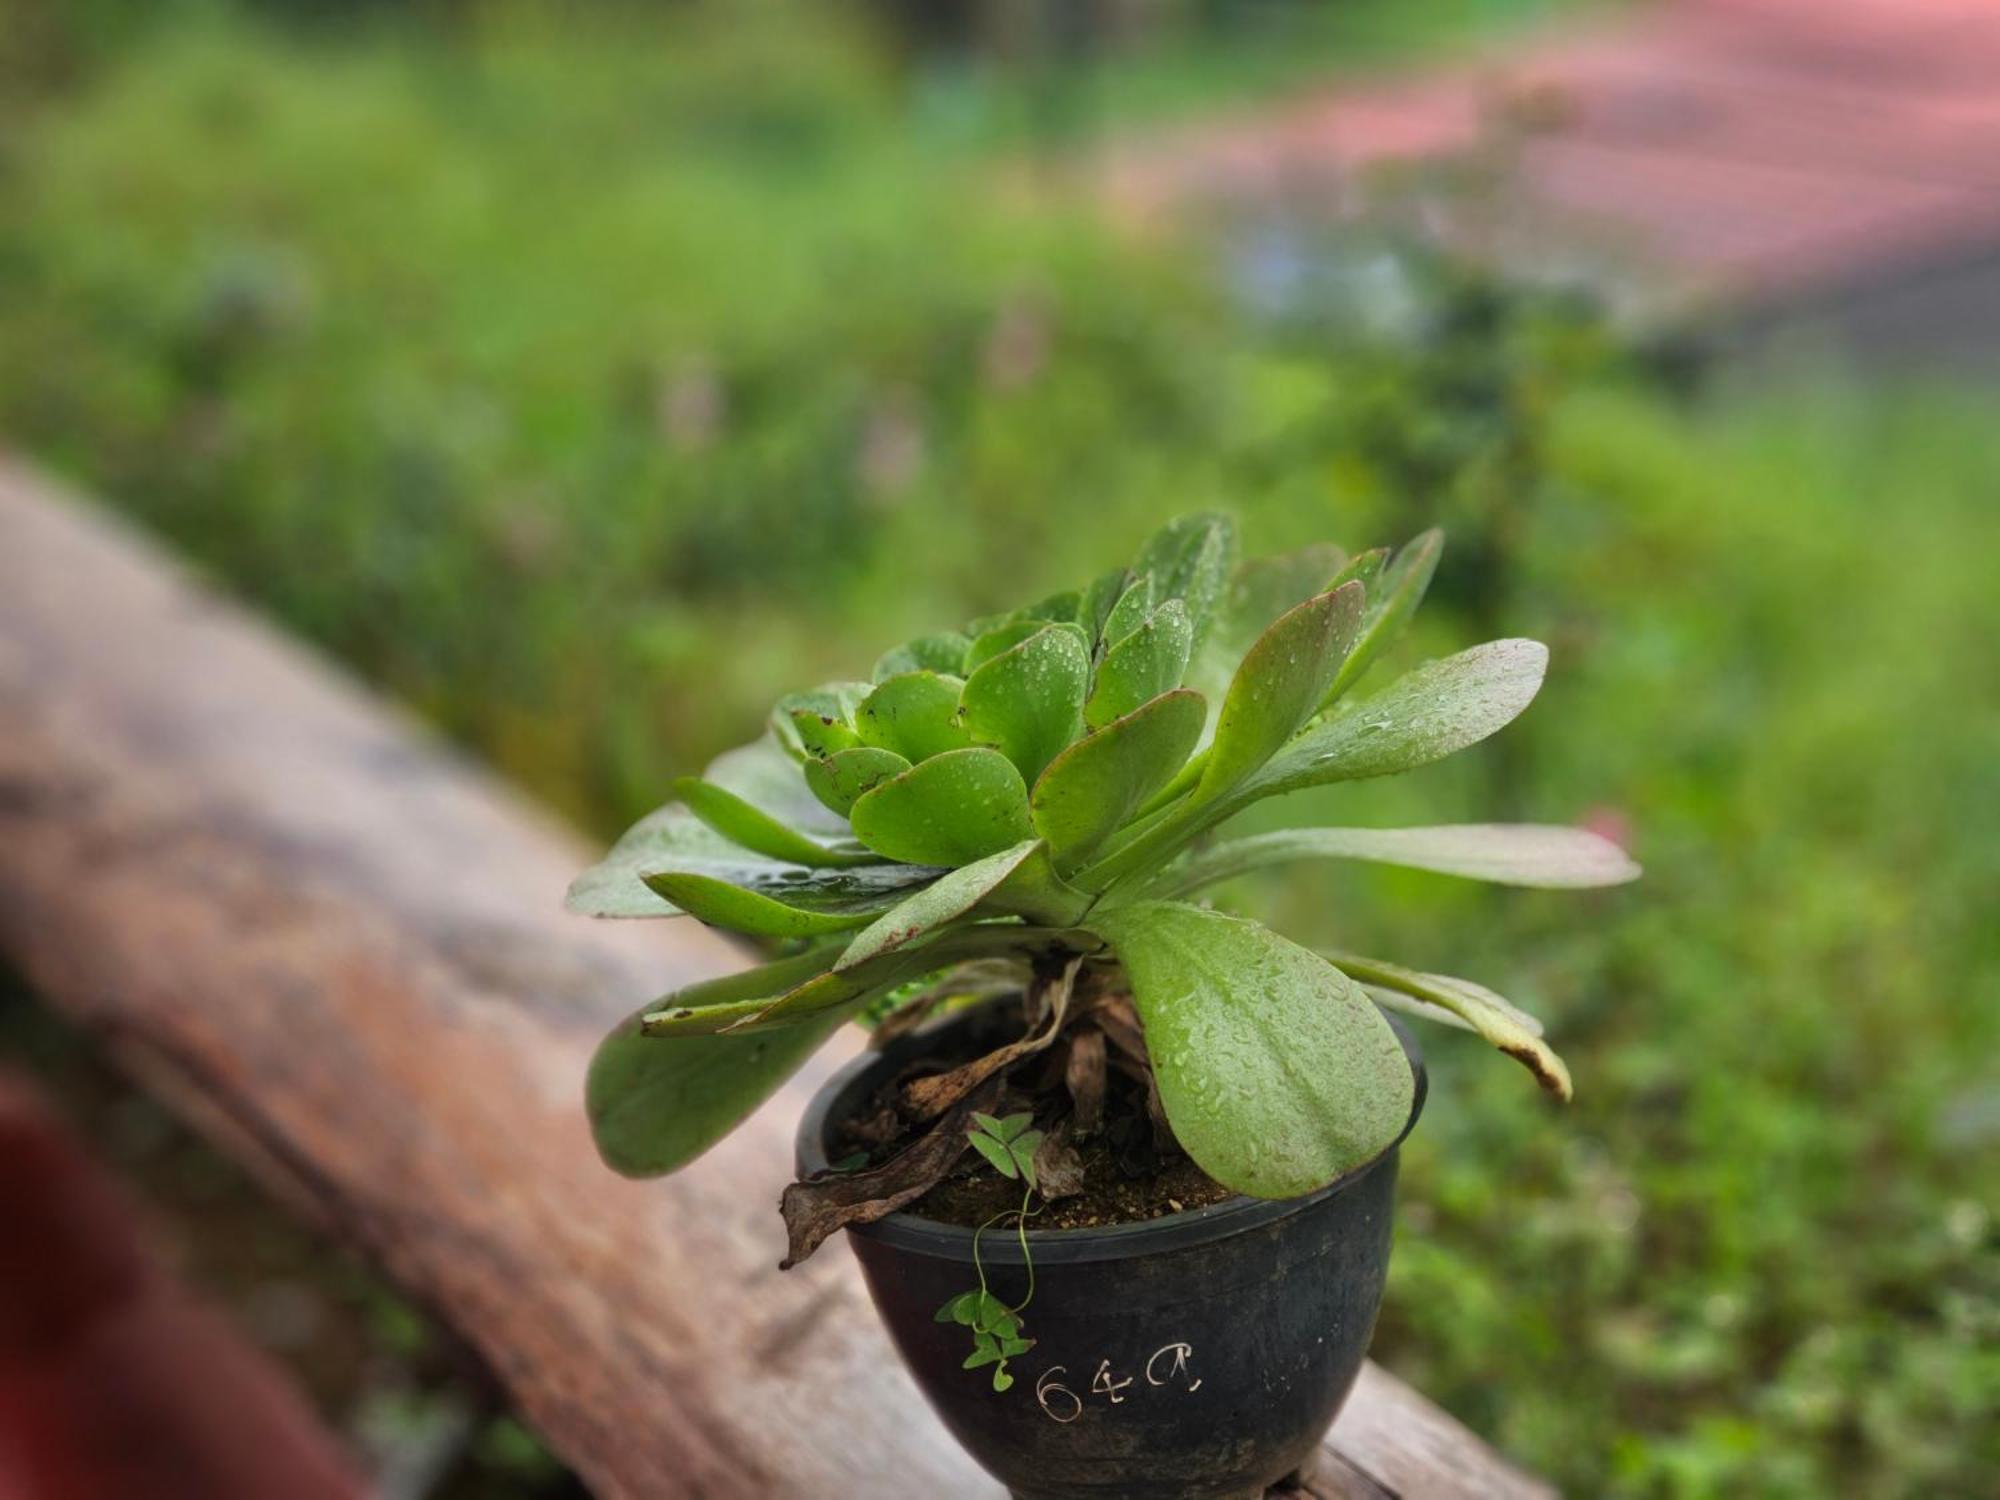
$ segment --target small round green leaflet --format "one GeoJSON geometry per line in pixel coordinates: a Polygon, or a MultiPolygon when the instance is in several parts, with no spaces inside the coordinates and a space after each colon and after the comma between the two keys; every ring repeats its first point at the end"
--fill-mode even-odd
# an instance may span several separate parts
{"type": "Polygon", "coordinates": [[[1216,1182],[1253,1196],[1284,1199],[1310,1192],[1376,1157],[1398,1138],[1408,1120],[1415,1087],[1408,1061],[1388,1023],[1354,983],[1325,960],[1253,922],[1179,903],[1145,902],[1093,913],[1085,923],[1113,946],[1131,982],[1165,1112],[1182,1147],[1216,1182]]]}
{"type": "Polygon", "coordinates": [[[823,760],[809,760],[804,766],[804,778],[809,788],[824,806],[843,816],[847,815],[858,798],[874,787],[909,768],[911,762],[894,752],[866,745],[837,752],[823,760]]]}
{"type": "Polygon", "coordinates": [[[960,703],[961,721],[974,742],[998,749],[1017,767],[1024,782],[1031,783],[1082,727],[1082,710],[1091,675],[1088,650],[1074,625],[1048,625],[975,669],[965,682],[960,703]]]}
{"type": "Polygon", "coordinates": [[[1035,824],[1060,866],[1084,858],[1130,818],[1139,806],[1172,779],[1197,744],[1206,718],[1206,705],[1199,694],[1185,688],[1161,695],[1073,744],[1053,761],[1034,786],[1030,805],[1035,824]]]}
{"type": "Polygon", "coordinates": [[[1095,682],[1083,714],[1093,729],[1109,723],[1162,694],[1181,685],[1192,648],[1194,630],[1184,602],[1172,598],[1158,607],[1132,632],[1109,646],[1097,670],[1095,682]]]}
{"type": "Polygon", "coordinates": [[[879,684],[857,709],[853,725],[864,745],[892,751],[913,762],[968,745],[969,738],[958,716],[959,699],[964,683],[957,677],[932,671],[915,671],[890,677],[879,684]]]}
{"type": "Polygon", "coordinates": [[[1012,762],[996,749],[976,747],[941,753],[880,784],[855,802],[850,816],[855,835],[867,846],[895,861],[918,865],[956,867],[1004,850],[1034,836],[1025,783],[1012,762]]]}
{"type": "Polygon", "coordinates": [[[872,911],[844,912],[816,911],[789,905],[757,892],[701,873],[678,871],[648,872],[643,878],[647,886],[684,912],[707,924],[750,935],[779,938],[804,937],[854,929],[866,925],[873,917],[872,911]]]}

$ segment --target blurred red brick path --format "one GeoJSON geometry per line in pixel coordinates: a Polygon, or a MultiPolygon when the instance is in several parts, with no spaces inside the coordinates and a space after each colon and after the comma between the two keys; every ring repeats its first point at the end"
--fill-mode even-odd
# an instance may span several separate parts
{"type": "Polygon", "coordinates": [[[0,1500],[358,1500],[365,1490],[346,1457],[305,1406],[282,1373],[147,1255],[133,1209],[19,1081],[0,1072],[0,1500]]]}
{"type": "Polygon", "coordinates": [[[1511,147],[1492,158],[1505,198],[1554,242],[1589,243],[1693,285],[1740,297],[1790,296],[2000,247],[2000,0],[1659,0],[1583,21],[1567,21],[1508,49],[1438,71],[1351,85],[1115,150],[1107,166],[1115,199],[1142,211],[1189,199],[1335,196],[1386,164],[1447,159],[1492,142],[1497,121],[1513,121],[1511,147]]]}

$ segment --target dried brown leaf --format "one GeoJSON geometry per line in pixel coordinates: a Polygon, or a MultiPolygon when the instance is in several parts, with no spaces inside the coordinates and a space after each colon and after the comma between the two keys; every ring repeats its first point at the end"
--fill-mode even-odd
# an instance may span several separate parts
{"type": "Polygon", "coordinates": [[[990,1110],[998,1101],[1003,1085],[996,1078],[968,1092],[923,1136],[886,1163],[859,1173],[823,1173],[788,1185],[782,1194],[780,1208],[788,1233],[788,1252],[779,1269],[788,1269],[806,1259],[833,1233],[852,1224],[873,1222],[919,1198],[948,1173],[968,1146],[967,1120],[974,1110],[990,1110]]]}
{"type": "Polygon", "coordinates": [[[1073,1125],[1077,1134],[1088,1137],[1102,1126],[1107,1078],[1105,1035],[1098,1029],[1074,1031],[1070,1039],[1064,1073],[1064,1083],[1073,1103],[1073,1125]]]}

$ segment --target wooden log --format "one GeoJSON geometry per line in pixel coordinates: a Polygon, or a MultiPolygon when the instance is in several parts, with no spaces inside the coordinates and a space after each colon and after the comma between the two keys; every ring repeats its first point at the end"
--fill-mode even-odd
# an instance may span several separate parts
{"type": "MultiPolygon", "coordinates": [[[[582,1067],[600,1028],[653,993],[742,961],[737,950],[691,923],[596,924],[564,915],[559,897],[587,852],[574,838],[322,663],[199,587],[140,539],[21,468],[0,464],[0,944],[40,994],[89,1028],[334,1233],[357,1245],[483,1354],[530,1420],[600,1495],[661,1497],[949,1497],[996,1495],[922,1404],[883,1338],[843,1246],[781,1276],[776,1198],[788,1171],[790,1129],[818,1068],[692,1169],[660,1184],[625,1183],[596,1164],[579,1106],[582,1067]]],[[[1370,1369],[1332,1435],[1311,1494],[1514,1497],[1546,1493],[1389,1375],[1370,1369]]]]}

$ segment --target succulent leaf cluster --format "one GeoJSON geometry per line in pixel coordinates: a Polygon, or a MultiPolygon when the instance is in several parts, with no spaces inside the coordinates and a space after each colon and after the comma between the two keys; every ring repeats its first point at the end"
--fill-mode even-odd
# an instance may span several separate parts
{"type": "Polygon", "coordinates": [[[1164,1111],[1184,1149],[1219,1183],[1259,1197],[1305,1193],[1375,1156],[1400,1134],[1412,1105],[1413,1077],[1381,1004],[1470,1028],[1528,1065],[1550,1091],[1567,1098],[1570,1079],[1533,1018],[1481,985],[1351,953],[1322,954],[1190,900],[1211,884],[1276,862],[1358,858],[1519,885],[1591,887],[1631,879],[1638,870],[1614,845],[1578,829],[1491,824],[1409,829],[1303,828],[1230,839],[1217,830],[1250,804],[1313,786],[1400,773],[1439,760],[1492,734],[1525,709],[1542,681],[1547,651],[1532,640],[1498,640],[1416,668],[1366,697],[1352,689],[1408,624],[1439,562],[1440,535],[1350,557],[1330,545],[1242,561],[1227,517],[1197,514],[1162,528],[1132,561],[1075,590],[896,646],[864,681],[833,682],[780,700],[765,735],[673,785],[674,800],[636,825],[569,893],[573,909],[608,917],[687,916],[793,950],[744,972],[686,986],[646,1007],[606,1038],[592,1066],[587,1099],[600,1151],[614,1168],[637,1176],[675,1170],[729,1131],[848,1018],[889,1012],[967,963],[1084,961],[1112,970],[1134,999],[1164,1111]]]}

